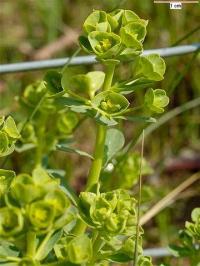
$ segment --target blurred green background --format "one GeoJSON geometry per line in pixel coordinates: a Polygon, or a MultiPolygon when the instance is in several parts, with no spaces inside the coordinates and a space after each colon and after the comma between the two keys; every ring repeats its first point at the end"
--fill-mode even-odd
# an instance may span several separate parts
{"type": "MultiPolygon", "coordinates": [[[[168,4],[154,4],[152,0],[139,1],[133,0],[44,0],[0,0],[0,64],[11,63],[38,59],[55,58],[63,57],[72,55],[77,48],[77,37],[81,31],[81,26],[84,20],[93,9],[102,9],[107,11],[119,8],[132,9],[141,17],[149,20],[148,33],[144,46],[147,49],[171,46],[192,30],[198,29],[179,44],[188,44],[200,41],[200,4],[194,4],[184,5],[182,10],[170,10],[168,4]]],[[[199,106],[171,119],[145,138],[145,157],[155,169],[154,174],[144,180],[146,186],[151,186],[151,205],[157,201],[195,172],[200,170],[200,108],[199,106]]],[[[194,185],[180,195],[177,201],[161,212],[145,226],[146,237],[145,242],[145,247],[166,246],[171,241],[175,241],[177,237],[177,229],[183,227],[185,220],[189,219],[192,208],[199,205],[200,199],[200,187],[194,185]]],[[[170,98],[169,111],[179,106],[184,106],[188,102],[200,96],[200,80],[199,76],[200,58],[199,54],[182,55],[166,59],[167,69],[165,79],[159,86],[167,91],[170,98]]],[[[20,119],[15,113],[18,108],[17,96],[22,94],[25,87],[31,82],[44,76],[45,71],[27,72],[1,75],[0,82],[0,114],[14,113],[15,118],[20,119]]],[[[66,169],[72,184],[78,191],[84,182],[89,164],[87,159],[80,159],[75,156],[70,156],[70,163],[66,164],[66,156],[60,154],[52,157],[59,167],[66,169]],[[79,181],[74,182],[74,177],[79,181]]],[[[94,133],[93,126],[88,120],[76,134],[81,149],[92,152],[94,133]]],[[[128,140],[134,139],[142,125],[134,125],[127,123],[125,132],[128,140]]],[[[20,161],[15,153],[8,166],[12,165],[15,170],[21,170],[18,165],[20,161]]],[[[126,75],[126,68],[122,67],[116,72],[120,76],[126,75]]],[[[184,265],[182,261],[178,262],[167,259],[173,265],[184,265]]],[[[92,66],[81,66],[83,70],[90,70],[92,66]]]]}

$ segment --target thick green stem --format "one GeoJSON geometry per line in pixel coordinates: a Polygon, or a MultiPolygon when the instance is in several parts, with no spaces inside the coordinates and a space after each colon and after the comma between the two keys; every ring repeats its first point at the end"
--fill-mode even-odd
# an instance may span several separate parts
{"type": "Polygon", "coordinates": [[[35,253],[36,245],[36,236],[35,232],[31,231],[30,230],[27,234],[26,238],[27,244],[26,252],[26,256],[31,257],[31,258],[34,257],[35,253]]]}
{"type": "Polygon", "coordinates": [[[94,159],[92,163],[92,165],[89,172],[88,179],[86,187],[86,190],[89,191],[93,186],[94,185],[98,183],[101,170],[103,162],[104,154],[104,148],[106,133],[106,126],[102,125],[98,125],[97,128],[97,133],[95,146],[94,155],[94,159]]]}
{"type": "MultiPolygon", "coordinates": [[[[94,185],[98,183],[102,167],[104,156],[104,150],[106,134],[106,130],[107,130],[106,126],[102,125],[98,125],[97,128],[96,140],[94,152],[94,159],[91,166],[88,177],[86,188],[87,191],[91,191],[90,190],[94,185]]],[[[112,82],[113,77],[116,64],[114,63],[107,63],[105,66],[105,78],[103,86],[103,91],[110,89],[112,82]]]]}
{"type": "MultiPolygon", "coordinates": [[[[106,126],[102,125],[97,125],[97,129],[96,140],[94,151],[94,156],[93,154],[94,159],[90,168],[86,187],[86,191],[90,191],[94,185],[98,183],[102,167],[104,156],[104,150],[106,134],[106,126]]],[[[105,78],[103,86],[103,91],[110,89],[111,85],[112,85],[112,81],[115,69],[116,63],[107,63],[105,66],[105,78]]],[[[86,224],[82,221],[78,220],[77,224],[74,229],[73,232],[75,235],[79,235],[84,233],[86,228],[86,224]]]]}
{"type": "Polygon", "coordinates": [[[105,74],[106,74],[103,86],[103,89],[104,91],[110,89],[110,88],[112,84],[113,77],[116,65],[116,63],[111,64],[107,63],[105,66],[105,74]]]}

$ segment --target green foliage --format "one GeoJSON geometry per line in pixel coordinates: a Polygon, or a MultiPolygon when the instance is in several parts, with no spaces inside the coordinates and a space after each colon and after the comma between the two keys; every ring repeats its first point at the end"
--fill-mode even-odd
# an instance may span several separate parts
{"type": "MultiPolygon", "coordinates": [[[[124,189],[131,189],[137,182],[140,170],[140,163],[142,159],[142,175],[151,173],[152,169],[144,159],[138,154],[126,154],[121,163],[119,154],[125,143],[125,137],[123,133],[123,121],[128,120],[133,122],[148,123],[157,121],[146,113],[162,113],[169,101],[164,90],[156,89],[149,89],[154,82],[162,80],[165,70],[165,62],[157,55],[141,56],[146,32],[147,21],[139,18],[133,11],[120,9],[109,13],[96,10],[85,21],[83,27],[85,35],[79,38],[81,47],[87,52],[95,55],[97,59],[103,66],[106,71],[91,71],[87,73],[77,73],[65,66],[62,72],[48,71],[43,79],[27,86],[19,100],[20,107],[28,116],[26,120],[18,124],[19,132],[12,117],[5,118],[0,116],[0,153],[2,157],[16,150],[27,158],[27,162],[23,165],[25,172],[16,175],[13,171],[0,169],[0,251],[4,250],[0,260],[5,265],[22,266],[57,265],[106,266],[113,262],[123,263],[133,260],[136,266],[152,266],[151,258],[143,256],[142,241],[143,229],[139,226],[137,201],[132,193],[124,189]],[[86,189],[77,197],[64,178],[66,173],[61,169],[51,169],[51,156],[57,150],[84,156],[91,159],[91,165],[87,179],[86,189]],[[93,156],[77,148],[74,139],[74,132],[85,119],[92,119],[97,127],[96,141],[93,156]],[[134,67],[132,72],[132,64],[128,63],[132,73],[129,79],[112,84],[115,69],[121,62],[134,60],[134,67]],[[148,88],[141,98],[141,106],[136,106],[126,95],[135,91],[148,88]],[[108,187],[101,172],[107,168],[109,162],[113,163],[114,168],[110,175],[110,181],[116,184],[108,187]],[[6,241],[8,249],[3,249],[6,241]],[[16,251],[12,256],[10,250],[16,251]],[[134,249],[138,256],[134,257],[134,249]]],[[[188,224],[188,230],[198,232],[196,228],[188,224]]]]}
{"type": "Polygon", "coordinates": [[[91,192],[81,192],[80,196],[82,209],[84,214],[87,218],[87,220],[91,226],[95,226],[99,231],[103,235],[108,238],[110,235],[123,234],[129,235],[130,233],[135,231],[136,219],[135,207],[136,203],[135,199],[130,197],[127,191],[119,190],[114,191],[105,193],[97,194],[97,195],[91,192]]]}
{"type": "Polygon", "coordinates": [[[170,245],[170,249],[175,256],[180,257],[185,257],[189,258],[190,264],[192,266],[197,266],[199,265],[200,257],[200,208],[195,208],[192,212],[191,216],[192,220],[192,222],[186,222],[184,230],[180,231],[179,236],[180,245],[170,245]]]}
{"type": "Polygon", "coordinates": [[[116,186],[126,189],[131,189],[138,181],[140,170],[140,163],[142,159],[142,175],[148,175],[153,173],[153,170],[147,161],[143,158],[137,153],[133,153],[131,154],[125,155],[125,156],[122,161],[117,164],[113,173],[111,174],[115,177],[116,181],[116,186]],[[123,176],[123,179],[120,177],[123,176]]]}
{"type": "Polygon", "coordinates": [[[13,152],[15,147],[15,142],[20,138],[20,134],[16,126],[15,122],[11,116],[10,116],[5,119],[5,117],[0,117],[0,157],[6,156],[13,152]]]}
{"type": "Polygon", "coordinates": [[[169,98],[166,96],[166,92],[164,90],[158,89],[152,90],[154,89],[150,89],[146,92],[145,97],[145,106],[151,111],[156,113],[160,113],[164,112],[164,107],[166,107],[167,106],[169,102],[169,98]]]}

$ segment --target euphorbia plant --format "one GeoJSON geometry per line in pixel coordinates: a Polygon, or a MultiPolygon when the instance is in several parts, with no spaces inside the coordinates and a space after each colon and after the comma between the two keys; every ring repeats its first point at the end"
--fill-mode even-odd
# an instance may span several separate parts
{"type": "MultiPolygon", "coordinates": [[[[32,173],[15,175],[13,171],[0,169],[1,196],[0,211],[0,261],[4,266],[59,265],[107,265],[111,262],[126,262],[134,260],[135,264],[139,266],[152,266],[151,258],[143,256],[142,245],[142,239],[143,229],[139,226],[137,201],[119,178],[123,179],[123,174],[118,176],[117,186],[115,190],[102,190],[103,184],[101,175],[106,166],[123,146],[125,141],[124,135],[117,125],[125,120],[148,122],[156,119],[149,119],[153,113],[162,113],[169,100],[164,90],[150,88],[154,82],[162,80],[165,70],[165,64],[162,58],[157,54],[145,56],[141,55],[148,22],[138,17],[133,11],[120,9],[110,13],[102,11],[95,11],[84,21],[84,35],[79,38],[80,45],[87,53],[95,54],[98,62],[104,66],[104,71],[92,71],[88,73],[79,73],[73,74],[66,66],[62,72],[50,71],[46,74],[43,81],[36,82],[26,88],[20,101],[23,107],[30,112],[30,116],[25,123],[19,124],[19,134],[12,117],[0,118],[1,156],[7,155],[13,148],[16,141],[20,138],[16,146],[17,152],[25,152],[30,149],[36,151],[32,173]],[[75,152],[81,155],[87,156],[92,160],[87,179],[85,190],[77,196],[62,185],[52,169],[49,169],[48,164],[44,164],[43,157],[56,149],[68,152],[75,152]],[[73,148],[70,141],[77,126],[87,117],[94,120],[96,124],[96,139],[93,156],[73,148]],[[127,80],[113,82],[115,68],[122,62],[130,63],[132,70],[132,76],[127,80]],[[127,95],[143,89],[148,89],[143,95],[143,101],[139,108],[131,104],[127,95]],[[54,122],[53,128],[48,129],[48,123],[51,116],[54,122]],[[133,68],[131,61],[135,60],[133,68]]],[[[139,175],[138,162],[136,173],[139,175]]]]}

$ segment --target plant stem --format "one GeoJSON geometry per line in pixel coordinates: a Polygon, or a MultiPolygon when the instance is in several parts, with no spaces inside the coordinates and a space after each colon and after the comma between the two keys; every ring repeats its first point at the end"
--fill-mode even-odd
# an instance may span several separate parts
{"type": "MultiPolygon", "coordinates": [[[[107,127],[103,125],[98,125],[97,128],[96,140],[94,152],[94,159],[91,166],[89,173],[86,187],[86,191],[90,191],[93,186],[98,183],[100,175],[104,157],[104,148],[105,144],[106,132],[107,127]]],[[[106,63],[105,66],[105,78],[103,86],[103,91],[110,89],[111,85],[112,85],[112,81],[116,65],[116,63],[106,63]]]]}
{"type": "Polygon", "coordinates": [[[106,90],[110,89],[110,88],[112,84],[113,77],[116,65],[116,63],[106,63],[105,66],[105,78],[103,86],[103,90],[106,91],[106,90]]]}
{"type": "Polygon", "coordinates": [[[134,265],[137,266],[138,264],[138,245],[140,233],[140,211],[142,191],[142,165],[144,149],[144,131],[143,129],[142,135],[142,139],[141,156],[140,162],[139,177],[139,193],[138,197],[137,212],[137,216],[136,233],[135,245],[134,256],[134,265]]]}
{"type": "MultiPolygon", "coordinates": [[[[104,154],[104,150],[106,134],[106,126],[102,125],[98,125],[97,127],[97,131],[95,147],[94,152],[94,159],[91,166],[89,173],[86,189],[88,192],[92,187],[92,186],[98,183],[100,175],[103,162],[104,154]]],[[[110,62],[105,64],[105,78],[103,86],[103,91],[109,90],[112,84],[113,77],[116,65],[116,63],[110,63],[110,62]]]]}
{"type": "Polygon", "coordinates": [[[34,257],[35,253],[36,243],[36,236],[35,232],[31,231],[30,230],[27,234],[26,239],[27,243],[26,256],[31,257],[31,258],[34,257]]]}
{"type": "MultiPolygon", "coordinates": [[[[6,260],[10,262],[10,261],[14,262],[18,262],[22,259],[21,258],[9,256],[4,256],[0,255],[0,259],[6,260]]],[[[6,264],[1,264],[4,265],[6,264]]],[[[6,261],[5,263],[7,263],[6,261]]]]}
{"type": "Polygon", "coordinates": [[[106,126],[102,125],[98,125],[97,127],[97,131],[95,147],[94,154],[94,159],[91,166],[88,177],[87,185],[86,186],[86,190],[89,191],[93,186],[94,185],[98,183],[102,166],[103,162],[104,154],[104,148],[106,133],[106,126]]]}
{"type": "Polygon", "coordinates": [[[98,232],[96,232],[95,238],[93,244],[93,256],[92,260],[88,263],[87,262],[87,266],[92,266],[94,265],[96,260],[97,260],[97,255],[100,249],[103,244],[103,241],[100,236],[98,232]]]}
{"type": "MultiPolygon", "coordinates": [[[[106,126],[102,125],[98,125],[97,128],[96,141],[94,151],[94,159],[90,168],[86,186],[86,191],[90,191],[93,186],[94,185],[98,183],[102,167],[104,155],[104,150],[106,134],[106,126]]],[[[105,66],[105,78],[103,86],[103,90],[108,90],[111,86],[116,64],[117,63],[108,64],[108,62],[105,66]]],[[[73,231],[74,234],[77,235],[83,234],[87,226],[86,225],[82,220],[78,220],[76,225],[73,231]]]]}

